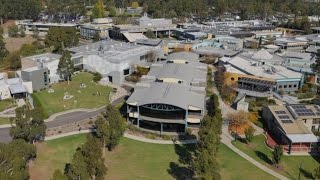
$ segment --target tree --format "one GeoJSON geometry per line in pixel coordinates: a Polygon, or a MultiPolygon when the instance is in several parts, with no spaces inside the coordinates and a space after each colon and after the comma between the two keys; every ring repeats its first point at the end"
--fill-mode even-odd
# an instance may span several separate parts
{"type": "Polygon", "coordinates": [[[65,48],[70,47],[76,46],[79,42],[79,34],[78,36],[77,31],[75,28],[63,27],[51,27],[53,28],[49,28],[49,30],[46,36],[45,40],[45,44],[51,47],[53,47],[55,52],[62,52],[65,48]]]}
{"type": "Polygon", "coordinates": [[[154,51],[149,51],[147,54],[147,59],[146,57],[147,62],[152,62],[153,64],[156,60],[156,55],[154,51]]]}
{"type": "Polygon", "coordinates": [[[68,85],[71,78],[71,77],[74,71],[74,66],[73,62],[71,58],[71,55],[69,51],[64,51],[59,61],[57,72],[59,74],[60,78],[68,82],[68,85]]]}
{"type": "Polygon", "coordinates": [[[132,1],[131,8],[136,9],[139,7],[139,3],[136,1],[134,1],[133,3],[132,1]]]}
{"type": "Polygon", "coordinates": [[[14,139],[22,139],[26,141],[27,142],[32,143],[35,141],[44,139],[45,136],[46,126],[43,119],[44,116],[42,111],[39,109],[30,109],[26,105],[16,109],[16,116],[12,121],[12,127],[10,130],[10,136],[14,139]]]}
{"type": "Polygon", "coordinates": [[[245,130],[245,135],[247,142],[251,142],[254,136],[254,133],[255,129],[251,126],[245,130]]]}
{"type": "Polygon", "coordinates": [[[101,40],[100,33],[99,31],[96,31],[93,37],[93,42],[97,42],[101,40]]]}
{"type": "Polygon", "coordinates": [[[68,180],[67,176],[66,176],[58,169],[57,168],[54,172],[52,179],[53,180],[68,180]]]}
{"type": "Polygon", "coordinates": [[[2,34],[0,34],[0,64],[7,55],[8,54],[8,50],[6,49],[4,40],[2,34]]]}
{"type": "Polygon", "coordinates": [[[25,37],[26,36],[25,31],[25,29],[21,26],[19,29],[20,37],[25,37]]]}
{"type": "Polygon", "coordinates": [[[106,173],[107,169],[104,163],[104,159],[102,156],[102,145],[99,139],[96,138],[91,135],[89,135],[88,134],[86,143],[81,147],[81,151],[83,155],[86,166],[87,173],[90,175],[91,179],[103,179],[103,177],[106,173]]]}
{"type": "Polygon", "coordinates": [[[32,37],[37,39],[39,36],[39,31],[37,27],[36,26],[32,26],[31,30],[32,32],[32,37]]]}
{"type": "Polygon", "coordinates": [[[21,19],[33,19],[37,18],[41,10],[41,4],[40,0],[24,0],[22,4],[22,1],[20,0],[1,0],[0,3],[1,4],[0,9],[0,23],[2,23],[4,19],[5,20],[12,19],[16,20],[21,19]]]}
{"type": "Polygon", "coordinates": [[[8,33],[9,37],[18,37],[19,33],[19,29],[17,25],[12,25],[8,27],[8,33]]]}
{"type": "Polygon", "coordinates": [[[98,82],[102,79],[102,75],[98,72],[93,73],[94,76],[93,79],[94,82],[98,82]]]}
{"type": "Polygon", "coordinates": [[[314,176],[316,180],[320,180],[320,166],[318,167],[314,170],[314,173],[315,171],[314,176]]]}
{"type": "Polygon", "coordinates": [[[274,148],[272,153],[274,162],[275,164],[279,164],[280,161],[282,156],[283,156],[283,149],[281,145],[276,145],[274,148]]]}
{"type": "Polygon", "coordinates": [[[33,55],[44,52],[45,50],[43,45],[38,41],[35,41],[31,44],[23,44],[20,49],[20,55],[24,57],[33,55]]]}
{"type": "Polygon", "coordinates": [[[96,124],[97,132],[97,136],[103,143],[108,149],[110,151],[115,148],[116,144],[117,146],[120,141],[121,136],[122,137],[125,130],[126,126],[125,122],[121,116],[120,112],[114,107],[111,105],[107,105],[106,110],[103,114],[102,112],[101,120],[97,119],[99,120],[96,124]]]}
{"type": "Polygon", "coordinates": [[[100,18],[101,18],[105,17],[105,13],[104,4],[102,0],[97,0],[97,1],[94,6],[92,10],[92,15],[93,19],[100,18]]]}
{"type": "Polygon", "coordinates": [[[109,10],[109,17],[115,17],[116,15],[116,11],[115,7],[111,7],[109,10]]]}
{"type": "Polygon", "coordinates": [[[156,39],[156,36],[149,28],[146,32],[145,36],[148,38],[152,39],[156,39]]]}
{"type": "Polygon", "coordinates": [[[14,70],[18,70],[16,69],[21,68],[21,61],[20,52],[16,51],[17,52],[13,52],[8,55],[5,59],[5,62],[9,63],[9,67],[14,70]]]}
{"type": "Polygon", "coordinates": [[[84,156],[81,150],[81,148],[78,148],[73,156],[73,158],[71,164],[67,164],[65,170],[66,168],[66,176],[70,179],[90,179],[90,175],[88,173],[87,168],[87,164],[86,164],[84,156]]]}
{"type": "Polygon", "coordinates": [[[236,133],[238,133],[238,128],[239,128],[248,123],[249,115],[250,114],[244,111],[238,111],[236,112],[235,112],[227,114],[227,117],[231,125],[235,126],[236,128],[236,133]]]}
{"type": "Polygon", "coordinates": [[[27,165],[28,161],[36,157],[36,150],[35,146],[32,145],[27,143],[23,140],[14,140],[7,144],[0,143],[0,175],[1,179],[15,180],[16,179],[27,179],[29,178],[28,167],[27,165]]]}

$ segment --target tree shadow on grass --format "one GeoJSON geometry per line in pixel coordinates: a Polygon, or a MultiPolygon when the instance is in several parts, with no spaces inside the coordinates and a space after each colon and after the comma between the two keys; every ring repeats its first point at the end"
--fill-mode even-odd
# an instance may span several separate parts
{"type": "Polygon", "coordinates": [[[272,165],[272,160],[265,154],[260,151],[254,151],[257,156],[265,162],[269,164],[270,165],[272,165]]]}
{"type": "Polygon", "coordinates": [[[174,147],[175,147],[175,151],[179,158],[179,162],[170,162],[169,167],[169,168],[167,171],[171,176],[178,180],[189,180],[193,179],[193,172],[191,168],[191,164],[193,155],[196,149],[196,145],[195,144],[181,145],[175,144],[174,147]]]}
{"type": "Polygon", "coordinates": [[[314,179],[313,174],[309,172],[302,168],[298,168],[300,169],[300,172],[305,178],[310,179],[314,179]]]}

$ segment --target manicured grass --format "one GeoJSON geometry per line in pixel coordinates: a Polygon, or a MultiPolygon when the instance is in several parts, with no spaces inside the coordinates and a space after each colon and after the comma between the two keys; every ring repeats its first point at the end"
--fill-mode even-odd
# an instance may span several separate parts
{"type": "Polygon", "coordinates": [[[0,117],[0,125],[6,124],[10,124],[10,119],[8,118],[0,117]]]}
{"type": "MultiPolygon", "coordinates": [[[[183,173],[184,166],[179,161],[187,156],[189,150],[193,149],[195,145],[188,145],[184,146],[180,145],[162,145],[145,143],[123,138],[117,148],[113,151],[106,154],[106,160],[108,171],[105,179],[115,179],[119,180],[134,179],[176,179],[168,172],[172,172],[178,177],[185,174],[183,173]]],[[[36,174],[41,175],[45,174],[49,178],[57,168],[63,171],[65,164],[71,161],[73,154],[78,146],[85,142],[86,134],[71,136],[55,140],[44,142],[38,149],[38,156],[35,162],[35,165],[30,172],[32,177],[36,174]]],[[[274,179],[273,177],[267,174],[239,156],[227,147],[221,144],[219,154],[219,161],[221,168],[221,173],[222,179],[230,179],[234,180],[249,179],[274,179]]]]}
{"type": "Polygon", "coordinates": [[[12,100],[4,100],[0,101],[0,112],[4,111],[4,110],[15,106],[12,102],[12,100]]]}
{"type": "Polygon", "coordinates": [[[109,102],[109,95],[111,91],[110,87],[103,86],[96,83],[92,81],[93,75],[89,73],[82,72],[74,76],[72,80],[69,85],[65,82],[58,83],[53,85],[54,92],[50,93],[46,90],[39,92],[33,94],[34,98],[38,99],[45,112],[49,115],[59,112],[72,109],[81,108],[96,108],[101,107],[105,105],[109,102]],[[64,94],[67,92],[74,97],[67,100],[63,100],[64,94]],[[80,88],[80,83],[84,83],[86,86],[86,88],[80,88]],[[95,95],[98,91],[101,95],[95,95]]]}
{"type": "MultiPolygon", "coordinates": [[[[280,163],[280,167],[283,169],[277,169],[278,172],[286,176],[291,179],[297,179],[299,175],[299,171],[300,163],[302,163],[301,178],[302,179],[308,179],[312,178],[312,174],[314,173],[314,169],[319,166],[320,159],[316,160],[316,156],[314,159],[312,156],[283,156],[283,157],[280,163]]],[[[272,165],[272,150],[271,150],[265,145],[264,140],[265,142],[265,137],[262,135],[260,135],[255,137],[250,145],[248,145],[244,143],[239,141],[233,142],[234,145],[242,151],[249,155],[250,156],[268,167],[271,168],[275,169],[272,165]]]]}
{"type": "MultiPolygon", "coordinates": [[[[49,177],[51,177],[55,169],[59,169],[63,172],[65,165],[65,164],[70,162],[74,153],[75,152],[77,147],[81,146],[81,144],[85,142],[86,138],[86,134],[83,134],[79,135],[75,135],[48,141],[37,145],[37,157],[34,165],[35,165],[34,169],[36,169],[35,171],[42,170],[45,175],[49,177]]],[[[32,173],[34,170],[31,170],[32,173]]],[[[45,176],[44,179],[46,179],[45,176]]]]}

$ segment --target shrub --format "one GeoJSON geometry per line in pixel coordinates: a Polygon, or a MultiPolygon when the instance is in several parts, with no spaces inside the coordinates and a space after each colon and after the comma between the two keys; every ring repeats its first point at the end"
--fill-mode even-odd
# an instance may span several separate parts
{"type": "Polygon", "coordinates": [[[147,134],[145,137],[149,139],[156,139],[156,136],[153,134],[147,134]]]}
{"type": "Polygon", "coordinates": [[[17,25],[12,25],[8,27],[8,33],[9,37],[18,37],[19,29],[17,25]]]}
{"type": "Polygon", "coordinates": [[[192,129],[191,128],[187,128],[186,133],[187,135],[191,136],[192,134],[192,129]]]}
{"type": "Polygon", "coordinates": [[[102,75],[100,73],[96,72],[92,74],[94,75],[93,80],[94,82],[98,82],[102,79],[102,75]]]}
{"type": "Polygon", "coordinates": [[[251,142],[254,136],[254,133],[255,129],[254,128],[250,126],[250,127],[245,130],[245,137],[247,141],[247,142],[251,142]]]}
{"type": "Polygon", "coordinates": [[[163,139],[166,140],[171,140],[171,136],[169,135],[163,135],[163,139]]]}

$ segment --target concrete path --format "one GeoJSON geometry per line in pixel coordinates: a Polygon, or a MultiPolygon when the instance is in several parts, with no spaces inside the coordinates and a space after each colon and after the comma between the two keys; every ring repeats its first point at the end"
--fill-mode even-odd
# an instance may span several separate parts
{"type": "Polygon", "coordinates": [[[171,140],[160,140],[150,139],[138,136],[132,135],[133,134],[124,133],[124,137],[134,140],[148,143],[159,144],[193,144],[197,143],[197,140],[196,139],[192,140],[177,141],[175,142],[171,140]]]}
{"type": "MultiPolygon", "coordinates": [[[[221,138],[221,142],[227,146],[233,151],[248,161],[253,164],[257,167],[269,174],[274,176],[279,179],[284,180],[288,180],[288,178],[278,173],[263,165],[240,150],[237,148],[231,143],[234,139],[230,134],[228,131],[228,129],[227,125],[223,125],[222,130],[221,138]]],[[[226,118],[228,113],[233,112],[237,112],[229,106],[225,104],[223,100],[222,100],[216,87],[215,83],[213,83],[213,92],[218,96],[219,104],[219,106],[224,120],[226,118]]],[[[253,127],[257,129],[256,131],[258,131],[255,133],[263,133],[263,130],[260,128],[256,126],[253,127]]]]}
{"type": "Polygon", "coordinates": [[[278,173],[263,165],[259,162],[249,156],[237,148],[231,143],[230,138],[230,137],[223,132],[221,136],[221,142],[223,143],[236,153],[248,161],[253,164],[257,167],[269,174],[272,175],[277,178],[283,180],[289,180],[288,178],[278,173]]]}
{"type": "MultiPolygon", "coordinates": [[[[104,111],[105,106],[100,108],[91,110],[87,109],[77,109],[59,113],[53,115],[45,121],[47,128],[52,128],[57,127],[68,124],[76,123],[80,121],[100,115],[100,113],[104,111]]],[[[4,143],[7,142],[11,141],[12,139],[9,134],[10,128],[11,128],[11,124],[7,124],[5,125],[0,125],[0,142],[4,143]]],[[[110,104],[115,105],[123,101],[124,101],[125,96],[122,97],[117,99],[110,104]]]]}

